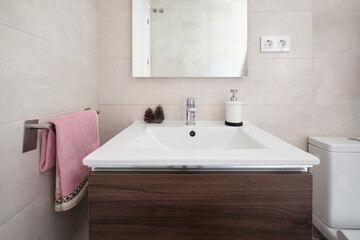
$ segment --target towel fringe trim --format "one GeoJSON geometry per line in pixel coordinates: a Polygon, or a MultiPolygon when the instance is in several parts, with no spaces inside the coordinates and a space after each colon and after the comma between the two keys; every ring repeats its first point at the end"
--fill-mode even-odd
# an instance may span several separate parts
{"type": "Polygon", "coordinates": [[[86,192],[88,180],[88,177],[86,176],[75,190],[71,193],[65,196],[60,197],[62,198],[57,198],[55,201],[55,210],[58,211],[62,211],[67,210],[73,207],[74,206],[79,202],[80,202],[83,197],[84,193],[86,192]],[[72,200],[75,203],[71,203],[72,200]]]}

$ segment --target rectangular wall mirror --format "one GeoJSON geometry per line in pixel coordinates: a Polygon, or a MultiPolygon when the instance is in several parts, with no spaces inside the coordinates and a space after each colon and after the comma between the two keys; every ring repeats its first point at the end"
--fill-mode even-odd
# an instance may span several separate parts
{"type": "Polygon", "coordinates": [[[133,0],[132,43],[132,65],[133,77],[236,77],[247,76],[247,0],[133,0]]]}

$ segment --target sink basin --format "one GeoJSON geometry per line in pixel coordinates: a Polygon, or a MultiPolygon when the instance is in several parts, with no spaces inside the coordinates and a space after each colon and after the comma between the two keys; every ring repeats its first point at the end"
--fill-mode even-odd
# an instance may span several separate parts
{"type": "Polygon", "coordinates": [[[194,126],[186,126],[184,122],[176,121],[171,121],[160,124],[147,124],[143,122],[135,122],[88,156],[83,161],[84,165],[91,167],[94,171],[108,169],[112,171],[155,170],[183,169],[210,170],[254,170],[258,171],[267,170],[276,171],[281,170],[306,171],[308,167],[319,164],[318,158],[278,138],[246,121],[242,127],[235,127],[225,126],[223,122],[199,122],[194,126]]]}
{"type": "Polygon", "coordinates": [[[196,150],[205,149],[209,150],[224,149],[261,149],[266,147],[258,142],[239,128],[230,128],[226,126],[220,127],[192,126],[174,127],[176,126],[160,127],[148,126],[145,130],[143,134],[137,138],[131,146],[133,148],[144,148],[167,149],[181,149],[196,150]]]}

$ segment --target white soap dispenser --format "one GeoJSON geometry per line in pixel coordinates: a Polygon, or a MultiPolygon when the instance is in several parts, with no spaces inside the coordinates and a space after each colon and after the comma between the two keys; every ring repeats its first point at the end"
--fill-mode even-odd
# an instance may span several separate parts
{"type": "Polygon", "coordinates": [[[232,89],[229,91],[233,94],[229,101],[226,102],[226,116],[225,125],[232,126],[241,126],[243,125],[242,118],[242,112],[241,114],[242,108],[242,102],[238,101],[237,102],[237,97],[234,95],[238,92],[237,91],[236,89],[232,89]]]}

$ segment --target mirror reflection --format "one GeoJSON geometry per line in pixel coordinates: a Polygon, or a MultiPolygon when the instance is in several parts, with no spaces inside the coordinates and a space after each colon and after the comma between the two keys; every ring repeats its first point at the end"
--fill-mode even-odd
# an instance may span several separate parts
{"type": "Polygon", "coordinates": [[[133,77],[238,77],[247,75],[247,0],[133,0],[133,77]]]}

